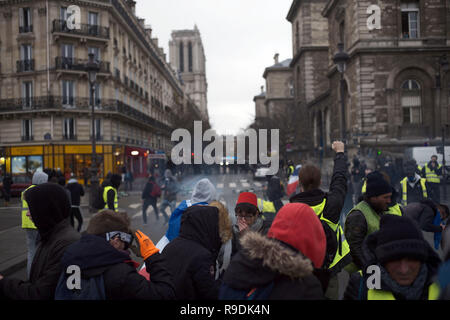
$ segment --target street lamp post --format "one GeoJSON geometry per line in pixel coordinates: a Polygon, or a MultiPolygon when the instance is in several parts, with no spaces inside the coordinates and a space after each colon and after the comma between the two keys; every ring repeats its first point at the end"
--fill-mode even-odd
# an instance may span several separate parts
{"type": "Polygon", "coordinates": [[[91,110],[92,132],[91,140],[92,146],[92,150],[91,169],[90,167],[91,175],[90,180],[91,184],[90,189],[90,207],[93,212],[95,210],[93,206],[94,200],[98,190],[99,180],[97,174],[96,147],[95,124],[95,116],[94,112],[95,106],[95,90],[97,74],[100,69],[98,62],[94,60],[96,56],[92,53],[90,53],[88,62],[86,65],[86,70],[88,74],[88,79],[90,87],[90,96],[91,110]]]}
{"type": "Polygon", "coordinates": [[[344,51],[344,44],[339,42],[338,47],[338,51],[333,58],[333,62],[337,65],[337,69],[341,76],[340,81],[341,108],[341,120],[340,118],[341,140],[346,142],[346,134],[345,111],[345,82],[344,73],[346,70],[346,66],[349,59],[349,55],[344,51]]]}
{"type": "MultiPolygon", "coordinates": [[[[436,75],[436,79],[437,97],[436,97],[438,104],[438,112],[441,113],[441,93],[442,83],[441,79],[443,71],[444,75],[449,69],[449,64],[446,53],[439,57],[437,69],[438,71],[436,75]]],[[[445,153],[445,142],[446,128],[447,124],[441,123],[442,129],[442,152],[443,158],[442,169],[442,173],[444,184],[444,188],[446,185],[446,167],[445,169],[446,164],[445,153]]]]}

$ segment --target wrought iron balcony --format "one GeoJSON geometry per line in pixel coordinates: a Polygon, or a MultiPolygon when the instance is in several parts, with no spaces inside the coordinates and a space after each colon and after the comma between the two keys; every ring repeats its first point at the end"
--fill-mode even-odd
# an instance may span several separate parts
{"type": "Polygon", "coordinates": [[[20,60],[16,62],[17,70],[18,73],[23,72],[27,72],[34,71],[35,64],[35,60],[33,59],[28,59],[26,60],[20,60]]]}
{"type": "MultiPolygon", "coordinates": [[[[87,60],[80,59],[68,57],[56,57],[55,60],[55,66],[56,70],[66,70],[79,71],[86,72],[86,63],[89,61],[87,60]]],[[[110,62],[106,61],[99,61],[99,66],[100,68],[99,73],[110,73],[110,62]]]]}
{"type": "Polygon", "coordinates": [[[108,27],[105,27],[97,25],[84,24],[80,24],[80,28],[76,29],[69,29],[65,20],[53,20],[53,33],[61,33],[92,37],[105,39],[109,39],[110,35],[110,31],[108,27]]]}
{"type": "Polygon", "coordinates": [[[29,25],[31,26],[20,26],[19,29],[19,33],[24,33],[33,32],[33,25],[29,25]]]}

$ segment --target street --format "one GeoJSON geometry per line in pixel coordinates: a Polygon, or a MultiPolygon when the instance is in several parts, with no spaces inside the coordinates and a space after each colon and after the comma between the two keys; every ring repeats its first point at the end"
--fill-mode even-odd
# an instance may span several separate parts
{"type": "MultiPolygon", "coordinates": [[[[3,200],[0,200],[0,274],[11,276],[22,279],[26,278],[26,237],[21,225],[20,203],[19,198],[14,197],[11,201],[9,207],[3,207],[3,200]]],[[[217,194],[217,199],[226,205],[229,210],[233,210],[236,201],[239,193],[243,191],[254,191],[259,197],[263,197],[263,187],[266,181],[253,181],[252,174],[242,174],[228,173],[217,175],[197,175],[184,178],[180,183],[181,192],[177,195],[177,206],[183,199],[189,199],[196,182],[203,178],[208,178],[216,186],[217,194]]],[[[131,224],[133,228],[141,230],[150,237],[155,245],[165,233],[168,227],[161,213],[158,221],[151,207],[147,209],[148,225],[143,225],[142,214],[142,204],[141,195],[143,183],[136,183],[132,191],[128,191],[128,196],[123,196],[119,198],[119,208],[127,212],[131,220],[131,224]]],[[[88,191],[82,199],[82,205],[83,223],[82,232],[86,229],[92,216],[87,209],[88,197],[88,191]]],[[[136,261],[142,262],[139,258],[134,257],[136,261]]],[[[168,215],[170,216],[170,210],[166,209],[168,215]]],[[[158,202],[158,207],[161,202],[161,197],[158,202]]],[[[234,217],[233,211],[229,214],[234,217]]]]}

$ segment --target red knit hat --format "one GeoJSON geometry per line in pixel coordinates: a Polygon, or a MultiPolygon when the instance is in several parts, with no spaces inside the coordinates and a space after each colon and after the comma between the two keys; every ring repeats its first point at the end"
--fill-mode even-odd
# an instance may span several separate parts
{"type": "Polygon", "coordinates": [[[321,222],[315,213],[308,205],[301,203],[288,203],[282,207],[276,216],[268,232],[267,237],[279,240],[295,248],[312,261],[315,268],[321,268],[324,261],[326,249],[326,237],[321,222]]]}
{"type": "Polygon", "coordinates": [[[258,208],[257,199],[257,195],[251,192],[242,192],[241,194],[240,192],[236,205],[237,205],[241,203],[247,203],[253,205],[257,208],[258,208]]]}

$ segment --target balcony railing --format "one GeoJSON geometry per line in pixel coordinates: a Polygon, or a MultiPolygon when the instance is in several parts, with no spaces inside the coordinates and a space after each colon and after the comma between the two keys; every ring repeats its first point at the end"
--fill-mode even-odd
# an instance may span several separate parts
{"type": "Polygon", "coordinates": [[[73,141],[77,140],[77,135],[73,134],[63,134],[62,139],[64,140],[73,141]]]}
{"type": "Polygon", "coordinates": [[[23,72],[27,72],[34,71],[35,64],[35,60],[33,59],[28,59],[26,60],[20,60],[16,62],[17,70],[18,73],[23,72]]]}
{"type": "Polygon", "coordinates": [[[33,32],[33,25],[29,25],[31,26],[20,26],[19,29],[19,33],[24,33],[33,32]]]}
{"type": "MultiPolygon", "coordinates": [[[[91,98],[84,98],[54,96],[42,96],[42,97],[11,99],[4,99],[0,100],[0,114],[7,112],[16,112],[55,111],[74,110],[87,112],[91,112],[91,98]],[[23,106],[28,103],[28,107],[23,106]]],[[[173,130],[169,126],[143,113],[120,101],[113,99],[96,99],[95,111],[127,117],[139,123],[167,132],[171,132],[173,130]]]]}
{"type": "Polygon", "coordinates": [[[25,136],[21,136],[21,140],[24,141],[33,141],[34,139],[33,135],[23,135],[25,136]]]}
{"type": "Polygon", "coordinates": [[[69,29],[67,26],[67,22],[63,20],[53,20],[53,33],[57,32],[85,36],[94,37],[98,38],[109,39],[110,33],[109,29],[110,28],[96,25],[80,24],[80,28],[76,29],[69,29]]]}
{"type": "MultiPolygon", "coordinates": [[[[55,66],[57,70],[61,70],[61,69],[65,70],[80,71],[86,72],[86,63],[89,61],[87,60],[80,59],[68,57],[56,57],[55,60],[55,66]]],[[[110,73],[110,62],[104,61],[99,61],[100,73],[110,73]]]]}

